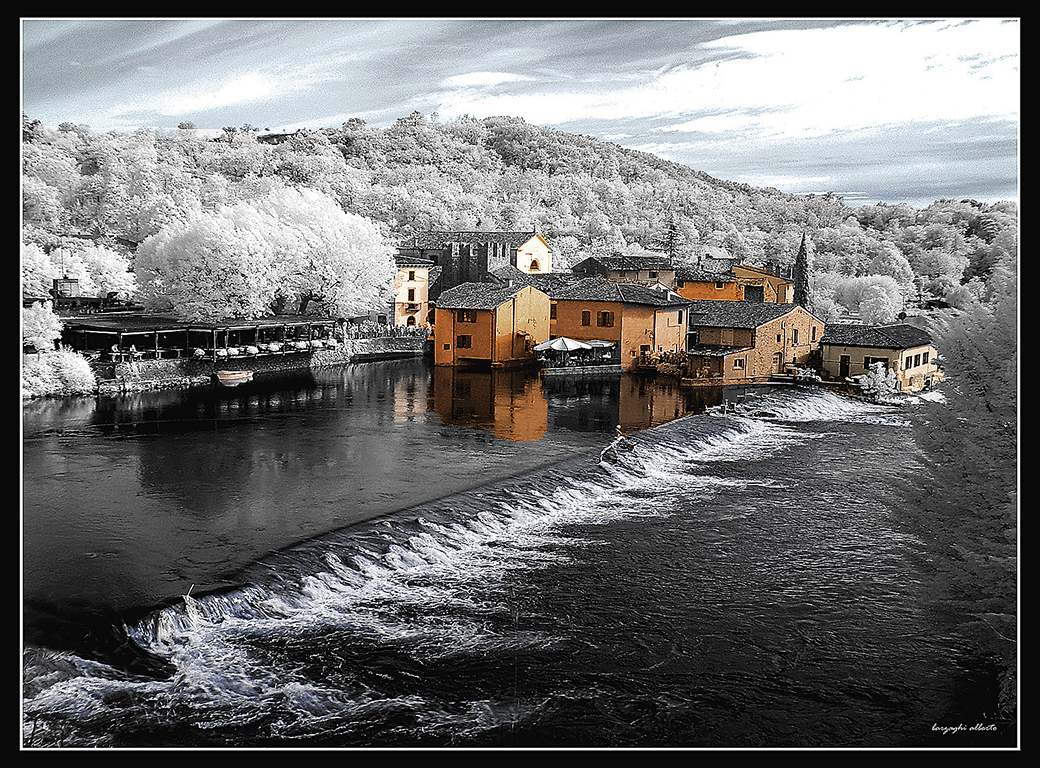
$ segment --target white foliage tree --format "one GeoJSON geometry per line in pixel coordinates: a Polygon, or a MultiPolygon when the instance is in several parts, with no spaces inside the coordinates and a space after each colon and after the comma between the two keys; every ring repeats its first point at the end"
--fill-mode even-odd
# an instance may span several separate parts
{"type": "Polygon", "coordinates": [[[392,250],[373,221],[343,211],[332,198],[314,190],[289,188],[275,184],[257,198],[235,203],[172,225],[145,241],[138,250],[136,263],[144,297],[153,305],[166,306],[185,319],[200,320],[261,317],[290,301],[303,311],[311,301],[321,302],[325,310],[347,316],[363,313],[379,302],[395,271],[392,250]]]}
{"type": "Polygon", "coordinates": [[[143,297],[152,306],[169,308],[181,319],[196,321],[211,321],[229,318],[255,318],[266,314],[274,297],[276,285],[272,279],[271,250],[267,233],[269,222],[247,203],[225,207],[213,213],[199,214],[184,222],[177,222],[145,240],[139,248],[135,259],[143,297]]]}
{"type": "Polygon", "coordinates": [[[81,284],[81,294],[88,295],[105,296],[109,293],[116,293],[122,299],[133,297],[137,291],[136,277],[130,270],[129,258],[104,246],[96,245],[89,245],[73,251],[67,256],[66,261],[76,272],[86,275],[87,289],[81,284]]]}
{"type": "Polygon", "coordinates": [[[342,210],[334,199],[316,190],[283,188],[270,193],[256,202],[258,209],[276,223],[273,241],[282,257],[275,267],[281,296],[297,303],[302,312],[310,301],[320,301],[326,310],[347,317],[366,312],[380,303],[396,269],[392,249],[375,223],[368,219],[342,210]]]}
{"type": "Polygon", "coordinates": [[[52,280],[58,276],[59,271],[51,261],[50,257],[39,245],[22,242],[21,247],[21,280],[23,294],[34,297],[41,296],[48,296],[53,285],[52,280]]]}
{"type": "Polygon", "coordinates": [[[894,303],[892,296],[880,285],[871,285],[865,291],[859,303],[859,313],[864,323],[870,325],[882,325],[889,324],[895,321],[902,305],[894,303]]]}
{"type": "Polygon", "coordinates": [[[851,311],[861,314],[868,324],[882,324],[894,321],[903,304],[903,292],[894,278],[884,275],[865,275],[858,277],[838,278],[834,284],[833,299],[851,311]]]}
{"type": "Polygon", "coordinates": [[[53,312],[51,302],[35,302],[31,307],[22,309],[22,328],[23,344],[33,346],[38,352],[51,351],[55,349],[55,343],[61,336],[62,324],[59,317],[53,312]]]}
{"type": "Polygon", "coordinates": [[[899,391],[898,376],[881,361],[870,365],[867,373],[858,378],[862,391],[865,396],[874,401],[882,401],[888,399],[899,391]]]}

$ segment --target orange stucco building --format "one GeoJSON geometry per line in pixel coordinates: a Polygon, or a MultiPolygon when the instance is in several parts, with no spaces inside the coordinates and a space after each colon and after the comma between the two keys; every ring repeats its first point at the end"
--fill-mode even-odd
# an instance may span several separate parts
{"type": "Polygon", "coordinates": [[[688,265],[676,268],[676,292],[685,298],[692,300],[754,301],[772,303],[793,303],[793,283],[778,275],[770,267],[758,267],[742,264],[736,264],[723,271],[712,271],[688,265]]]}
{"type": "Polygon", "coordinates": [[[737,281],[734,275],[728,272],[713,273],[688,266],[681,266],[676,269],[676,284],[675,291],[684,298],[691,300],[717,300],[740,301],[744,299],[743,284],[737,281]]]}
{"type": "Polygon", "coordinates": [[[617,283],[598,277],[589,277],[551,290],[550,337],[566,337],[582,341],[604,340],[614,342],[620,351],[620,362],[623,369],[631,368],[641,354],[684,351],[686,342],[686,309],[689,302],[672,291],[635,284],[617,283]]]}
{"type": "Polygon", "coordinates": [[[532,347],[549,338],[550,301],[548,295],[529,285],[520,286],[489,283],[465,283],[443,292],[436,302],[434,329],[434,364],[444,366],[488,366],[495,367],[532,364],[538,362],[532,347]]]}

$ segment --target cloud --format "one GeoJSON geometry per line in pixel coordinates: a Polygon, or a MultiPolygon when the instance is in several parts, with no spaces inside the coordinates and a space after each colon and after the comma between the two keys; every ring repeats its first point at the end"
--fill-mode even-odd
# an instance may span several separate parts
{"type": "MultiPolygon", "coordinates": [[[[671,65],[643,73],[640,85],[618,85],[629,79],[585,73],[582,77],[550,80],[509,76],[510,92],[457,89],[434,94],[442,116],[514,114],[535,123],[559,125],[580,121],[687,117],[667,127],[671,131],[752,135],[777,138],[799,138],[910,121],[963,120],[981,116],[1017,120],[1019,109],[1018,42],[1019,26],[991,19],[965,22],[889,23],[858,23],[820,28],[755,31],[702,42],[671,65]]],[[[476,73],[452,83],[503,84],[507,79],[493,80],[494,73],[476,73]]]]}
{"type": "Polygon", "coordinates": [[[170,94],[164,94],[154,99],[154,109],[162,115],[179,115],[218,109],[226,106],[249,103],[265,100],[281,92],[278,82],[270,77],[257,72],[249,72],[217,84],[206,87],[194,87],[170,94]]]}
{"type": "Polygon", "coordinates": [[[446,88],[490,88],[506,82],[520,82],[534,80],[531,77],[503,72],[472,72],[466,74],[451,76],[442,81],[441,85],[446,88]]]}

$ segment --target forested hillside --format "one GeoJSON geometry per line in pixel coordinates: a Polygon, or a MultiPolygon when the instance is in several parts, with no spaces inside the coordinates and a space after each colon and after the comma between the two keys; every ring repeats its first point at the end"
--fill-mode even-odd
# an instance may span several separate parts
{"type": "MultiPolygon", "coordinates": [[[[849,208],[835,195],[801,197],[719,180],[681,165],[584,136],[539,128],[516,118],[459,119],[441,124],[415,113],[382,130],[354,118],[338,128],[275,136],[244,126],[207,138],[188,123],[174,133],[93,134],[67,122],[53,129],[23,116],[23,274],[28,288],[44,286],[62,268],[96,291],[139,292],[152,300],[194,267],[163,271],[164,264],[207,251],[213,261],[228,257],[229,244],[198,249],[199,243],[244,227],[269,195],[286,189],[321,193],[346,213],[373,222],[379,236],[363,243],[375,262],[352,306],[371,300],[388,267],[385,247],[426,229],[537,229],[552,242],[562,267],[595,252],[654,250],[690,260],[702,246],[718,246],[751,264],[792,264],[803,232],[812,244],[815,310],[827,321],[852,311],[873,322],[891,322],[899,312],[933,300],[961,306],[985,294],[995,264],[1013,265],[1017,252],[1017,206],[1013,203],[985,205],[972,201],[940,201],[921,211],[899,203],[849,208]],[[204,232],[189,223],[209,217],[204,232]]],[[[297,295],[258,285],[244,286],[262,299],[227,308],[237,314],[262,311],[267,300],[328,299],[329,283],[313,285],[298,271],[293,279],[297,295]]],[[[308,214],[289,208],[283,194],[280,213],[255,229],[246,260],[254,271],[275,232],[308,214]]],[[[356,220],[337,224],[335,239],[349,237],[356,220]]]]}

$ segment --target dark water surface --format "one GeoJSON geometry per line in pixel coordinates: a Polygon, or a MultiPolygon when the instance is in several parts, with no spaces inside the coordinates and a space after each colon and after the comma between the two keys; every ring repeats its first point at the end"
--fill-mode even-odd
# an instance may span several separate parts
{"type": "Polygon", "coordinates": [[[985,724],[993,685],[933,609],[926,547],[899,520],[902,490],[927,476],[909,430],[912,409],[879,408],[817,389],[751,387],[740,411],[715,409],[724,394],[635,377],[543,382],[524,373],[467,374],[399,361],[361,365],[239,387],[30,404],[23,410],[23,739],[33,747],[871,747],[992,745],[1007,737],[987,730],[946,735],[936,727],[985,724]]]}

